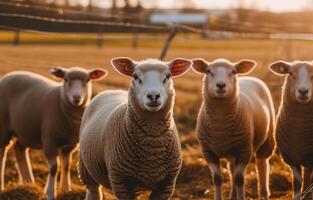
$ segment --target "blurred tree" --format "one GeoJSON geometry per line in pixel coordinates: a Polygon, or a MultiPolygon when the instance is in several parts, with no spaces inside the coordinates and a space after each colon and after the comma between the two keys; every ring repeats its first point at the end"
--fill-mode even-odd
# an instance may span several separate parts
{"type": "Polygon", "coordinates": [[[65,0],[65,6],[70,6],[70,0],[65,0]]]}
{"type": "Polygon", "coordinates": [[[194,0],[180,0],[181,7],[184,8],[195,8],[196,7],[195,4],[194,0]]]}
{"type": "Polygon", "coordinates": [[[246,4],[245,0],[238,0],[237,8],[240,9],[246,8],[246,4]]]}
{"type": "Polygon", "coordinates": [[[88,3],[88,7],[90,10],[91,8],[92,10],[93,4],[92,0],[89,0],[88,3]]]}
{"type": "Polygon", "coordinates": [[[139,9],[143,8],[143,6],[141,0],[137,0],[137,3],[136,8],[139,9]]]}
{"type": "Polygon", "coordinates": [[[117,0],[112,0],[112,9],[116,9],[117,7],[117,0]]]}
{"type": "Polygon", "coordinates": [[[126,9],[131,7],[130,4],[130,0],[124,0],[125,6],[126,9]]]}

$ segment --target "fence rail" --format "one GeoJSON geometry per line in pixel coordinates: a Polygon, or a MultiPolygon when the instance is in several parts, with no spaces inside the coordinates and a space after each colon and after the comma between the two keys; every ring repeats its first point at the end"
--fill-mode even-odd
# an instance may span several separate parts
{"type": "Polygon", "coordinates": [[[218,19],[216,22],[221,29],[226,30],[232,29],[236,31],[224,31],[204,30],[198,27],[180,24],[150,24],[147,19],[141,20],[140,19],[147,16],[140,14],[123,14],[121,15],[109,13],[92,13],[79,10],[74,10],[67,8],[51,8],[38,5],[30,5],[22,3],[17,3],[0,1],[0,29],[14,31],[15,35],[13,42],[17,46],[20,42],[20,33],[23,32],[55,36],[60,35],[67,35],[81,37],[81,33],[96,33],[96,35],[85,35],[84,38],[96,40],[99,47],[103,47],[103,35],[106,33],[133,33],[133,37],[132,44],[135,49],[138,45],[138,34],[143,33],[169,33],[168,37],[165,41],[164,46],[160,55],[160,59],[164,59],[171,43],[175,36],[180,32],[198,34],[209,36],[216,38],[226,35],[231,37],[236,36],[244,38],[257,38],[277,40],[302,40],[313,41],[313,34],[293,33],[288,33],[280,32],[279,28],[266,23],[261,27],[256,28],[255,24],[246,22],[236,22],[218,19]],[[6,11],[2,7],[8,6],[11,8],[6,11]],[[30,14],[34,8],[37,12],[30,14]],[[52,13],[44,13],[48,11],[52,13]]]}

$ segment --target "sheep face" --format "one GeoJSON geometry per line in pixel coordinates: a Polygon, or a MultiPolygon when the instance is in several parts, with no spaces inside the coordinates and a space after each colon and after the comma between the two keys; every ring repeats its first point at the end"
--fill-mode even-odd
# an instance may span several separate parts
{"type": "Polygon", "coordinates": [[[285,90],[287,90],[287,93],[289,97],[292,101],[295,101],[301,104],[306,104],[312,101],[313,77],[313,63],[311,62],[304,62],[296,61],[292,63],[282,61],[278,61],[270,65],[270,69],[276,74],[281,75],[285,75],[286,77],[286,81],[285,90]]]}
{"type": "Polygon", "coordinates": [[[232,63],[226,60],[216,60],[210,63],[202,59],[193,59],[193,67],[196,72],[205,74],[204,81],[204,88],[210,97],[219,98],[225,98],[233,96],[237,93],[236,87],[237,89],[237,74],[246,74],[250,72],[256,65],[255,61],[247,60],[243,60],[236,63],[232,63]]]}
{"type": "Polygon", "coordinates": [[[99,69],[95,69],[88,71],[81,68],[74,68],[66,69],[57,67],[50,70],[53,75],[64,80],[63,83],[63,89],[62,91],[64,96],[66,100],[72,104],[73,106],[82,107],[84,106],[90,101],[92,93],[92,89],[91,80],[98,80],[104,77],[107,73],[105,70],[99,69]]]}
{"type": "Polygon", "coordinates": [[[127,76],[132,77],[131,87],[133,88],[137,99],[138,104],[142,109],[147,110],[151,112],[156,112],[164,108],[167,103],[169,94],[171,94],[173,89],[172,78],[180,75],[184,73],[189,69],[192,64],[192,62],[186,59],[176,59],[172,61],[166,63],[158,60],[146,60],[141,62],[137,62],[132,60],[128,58],[116,58],[112,60],[112,64],[118,72],[122,74],[127,76]]]}

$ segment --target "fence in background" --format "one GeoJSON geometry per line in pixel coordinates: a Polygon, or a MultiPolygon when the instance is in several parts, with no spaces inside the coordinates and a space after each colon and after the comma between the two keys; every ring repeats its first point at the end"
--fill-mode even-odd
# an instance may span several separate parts
{"type": "Polygon", "coordinates": [[[178,33],[189,33],[198,34],[213,39],[230,39],[233,37],[250,38],[267,39],[297,40],[313,40],[313,34],[289,33],[281,33],[279,28],[265,25],[261,27],[256,28],[254,24],[250,23],[241,23],[223,20],[216,21],[222,29],[232,29],[237,31],[209,31],[196,27],[179,24],[173,24],[155,25],[148,23],[147,16],[145,13],[129,14],[121,13],[117,14],[107,13],[94,13],[78,10],[58,8],[53,8],[37,5],[29,5],[22,3],[17,3],[0,1],[0,29],[5,30],[14,31],[14,37],[12,41],[13,45],[19,45],[21,42],[20,34],[24,32],[53,36],[62,35],[67,35],[81,37],[81,33],[95,33],[92,35],[84,35],[84,38],[95,40],[99,47],[103,47],[105,33],[132,33],[132,45],[134,48],[138,47],[139,34],[144,33],[148,34],[157,33],[168,34],[168,38],[164,41],[164,45],[159,57],[162,61],[165,57],[172,41],[178,33]],[[33,14],[34,10],[36,14],[33,14]]]}

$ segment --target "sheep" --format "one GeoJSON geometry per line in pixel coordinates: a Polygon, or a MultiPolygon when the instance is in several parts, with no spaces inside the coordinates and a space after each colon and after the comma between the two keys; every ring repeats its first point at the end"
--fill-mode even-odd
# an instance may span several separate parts
{"type": "Polygon", "coordinates": [[[134,61],[129,58],[116,58],[112,60],[113,67],[120,73],[132,78],[128,92],[119,90],[113,91],[106,91],[96,96],[84,113],[80,133],[79,173],[82,183],[87,186],[86,200],[97,200],[102,199],[100,185],[111,188],[117,199],[126,200],[136,199],[136,191],[147,190],[152,190],[149,200],[157,200],[169,199],[173,194],[177,176],[181,168],[182,162],[181,148],[177,131],[173,116],[173,110],[175,94],[171,77],[175,77],[183,74],[193,65],[190,60],[178,58],[166,63],[158,60],[151,59],[138,62],[134,61]]]}
{"type": "Polygon", "coordinates": [[[28,148],[43,149],[44,154],[48,162],[49,173],[45,189],[45,193],[48,200],[56,199],[56,181],[59,164],[58,156],[60,158],[61,166],[61,178],[60,182],[61,193],[71,189],[69,167],[71,160],[72,151],[76,148],[78,141],[80,124],[84,109],[90,101],[92,89],[90,80],[98,80],[108,73],[104,70],[100,69],[96,69],[88,71],[81,68],[74,68],[66,69],[57,67],[50,70],[54,76],[64,79],[63,84],[58,83],[40,75],[30,72],[19,71],[9,73],[2,78],[0,84],[0,169],[1,175],[0,182],[1,190],[4,190],[4,172],[6,156],[10,141],[14,142],[13,147],[20,175],[22,179],[23,183],[34,183],[34,178],[29,159],[28,148]]]}
{"type": "Polygon", "coordinates": [[[304,177],[302,191],[304,192],[313,181],[313,172],[312,174],[313,160],[312,158],[313,154],[313,113],[312,115],[313,103],[312,93],[313,85],[312,79],[313,71],[313,62],[299,61],[290,62],[278,61],[273,63],[269,66],[270,70],[277,75],[281,76],[285,76],[285,81],[283,85],[281,102],[277,117],[276,138],[278,149],[285,163],[287,163],[291,169],[293,174],[293,183],[294,199],[300,199],[301,197],[302,174],[301,167],[304,167],[304,177]]]}
{"type": "Polygon", "coordinates": [[[230,199],[235,199],[240,200],[245,199],[244,188],[244,175],[247,165],[255,154],[259,182],[259,193],[262,198],[266,199],[270,196],[269,187],[269,165],[268,161],[273,153],[275,146],[274,136],[275,120],[275,113],[272,98],[270,92],[265,83],[256,78],[250,77],[237,77],[237,75],[249,74],[257,64],[254,61],[245,59],[235,63],[229,61],[224,59],[219,59],[212,62],[207,62],[203,58],[193,59],[193,69],[199,73],[204,74],[202,95],[203,99],[199,112],[197,123],[196,132],[201,148],[203,154],[208,164],[213,177],[213,181],[215,188],[214,196],[216,200],[222,199],[222,175],[220,167],[220,159],[225,158],[229,161],[228,166],[230,171],[231,183],[231,188],[230,199]]]}

